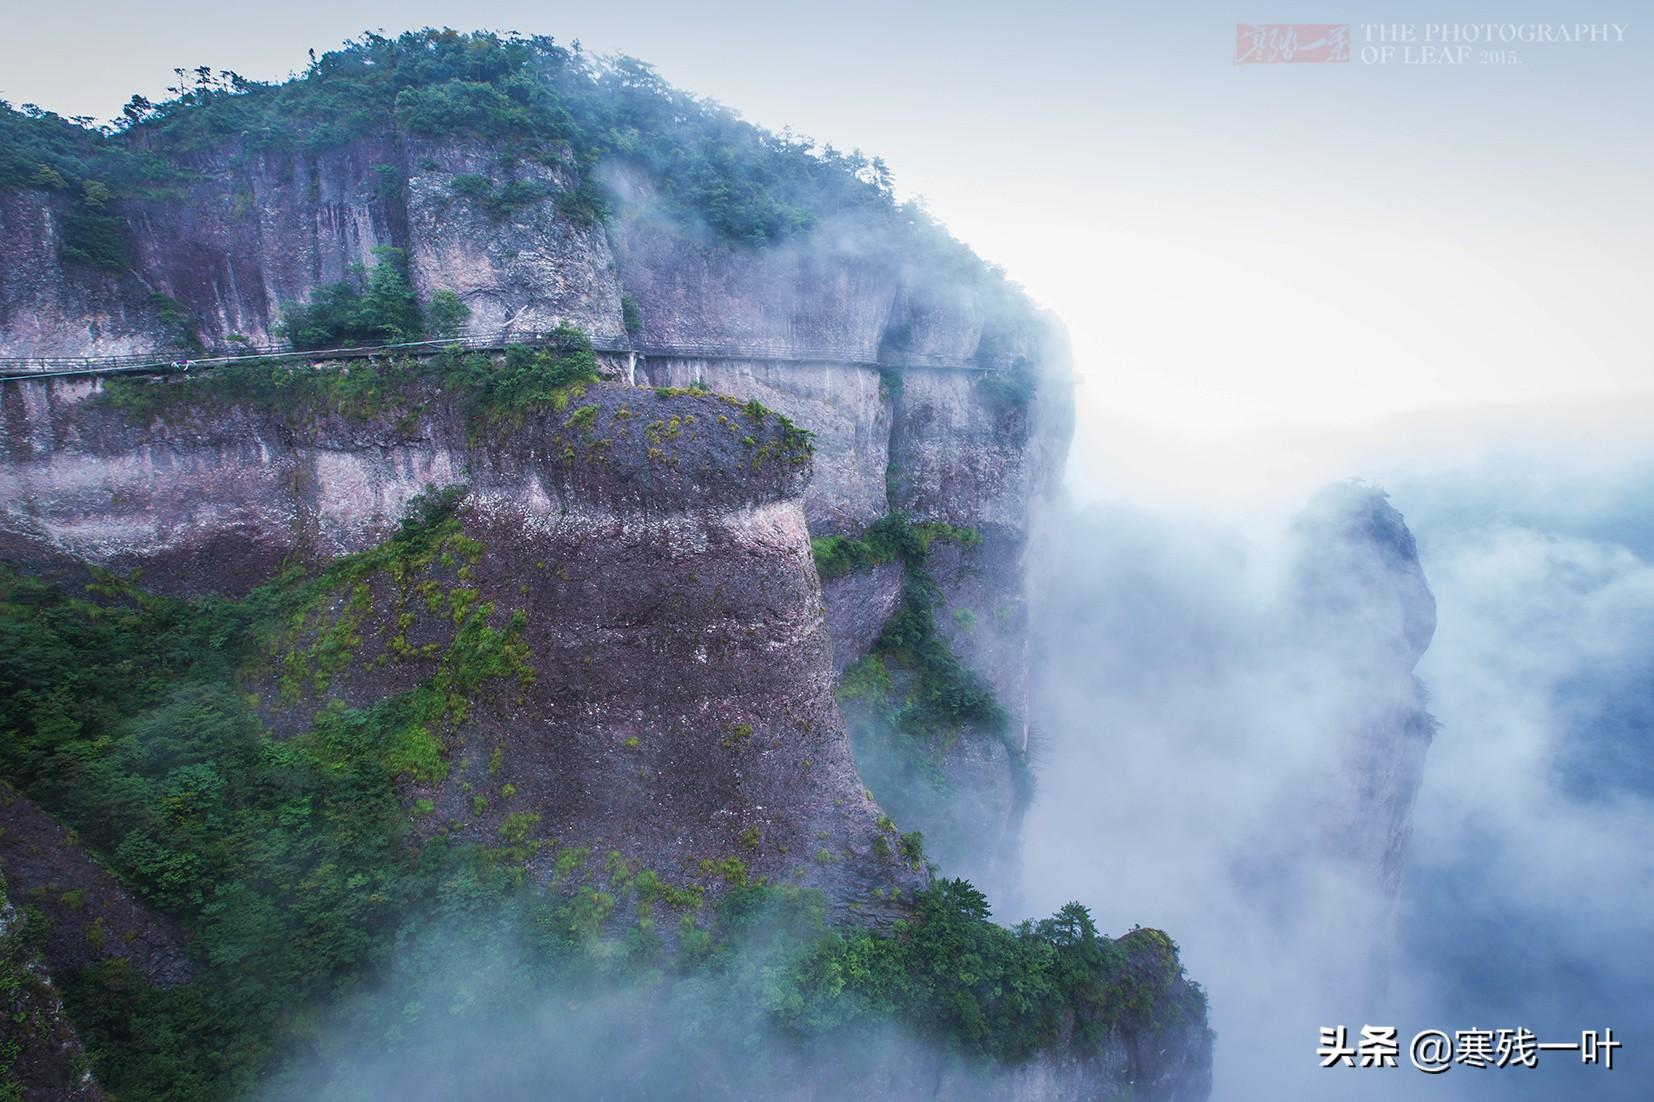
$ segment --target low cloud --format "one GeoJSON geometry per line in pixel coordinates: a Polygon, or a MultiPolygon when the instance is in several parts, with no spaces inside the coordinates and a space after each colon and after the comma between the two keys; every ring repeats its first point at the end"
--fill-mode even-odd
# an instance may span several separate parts
{"type": "MultiPolygon", "coordinates": [[[[1420,666],[1439,728],[1428,751],[1392,916],[1370,867],[1325,840],[1324,823],[1361,799],[1361,778],[1339,777],[1339,748],[1370,689],[1291,613],[1292,538],[1284,509],[1222,516],[1208,506],[1089,504],[1058,517],[1034,629],[1044,758],[1038,799],[1028,818],[1023,902],[1034,913],[1072,896],[1092,903],[1103,926],[1160,925],[1180,940],[1191,976],[1207,984],[1218,1041],[1215,1098],[1337,1097],[1479,1099],[1640,1096],[1654,1016],[1654,971],[1646,945],[1647,916],[1654,911],[1654,867],[1646,848],[1654,819],[1654,543],[1644,516],[1654,452],[1633,433],[1607,431],[1589,460],[1568,461],[1581,435],[1567,425],[1524,435],[1537,417],[1459,417],[1338,456],[1383,480],[1412,527],[1440,611],[1436,637],[1420,666]],[[1611,1026],[1625,1043],[1611,1072],[1581,1066],[1576,1053],[1547,1053],[1540,1070],[1455,1068],[1437,1077],[1402,1068],[1338,1072],[1318,1068],[1319,1025],[1395,1024],[1405,1040],[1420,1029],[1533,1028],[1544,1040],[1577,1041],[1581,1030],[1611,1026]],[[1370,932],[1381,949],[1375,969],[1362,944],[1370,932]]],[[[1070,473],[1080,495],[1100,499],[1084,468],[1070,473]]]]}

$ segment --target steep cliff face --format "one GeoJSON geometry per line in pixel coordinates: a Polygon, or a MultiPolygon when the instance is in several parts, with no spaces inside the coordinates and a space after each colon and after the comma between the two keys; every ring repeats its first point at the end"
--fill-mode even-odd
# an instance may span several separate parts
{"type": "MultiPolygon", "coordinates": [[[[499,691],[449,735],[450,779],[431,788],[437,821],[482,840],[496,837],[510,815],[535,815],[534,836],[600,854],[609,847],[672,879],[705,879],[700,862],[738,858],[753,874],[823,887],[843,906],[876,906],[871,891],[918,882],[899,858],[874,856],[879,812],[858,782],[833,697],[831,654],[801,506],[809,453],[798,434],[730,399],[595,385],[566,413],[529,418],[519,429],[480,431],[437,394],[417,419],[360,419],[181,398],[166,420],[129,419],[86,387],[29,385],[5,393],[3,537],[8,558],[49,572],[89,565],[139,573],[152,591],[177,593],[244,592],[293,561],[317,563],[382,542],[423,487],[467,482],[460,526],[474,547],[457,580],[468,606],[488,605],[496,627],[518,619],[525,658],[519,684],[499,691]]],[[[342,625],[356,649],[331,678],[310,670],[298,691],[278,692],[274,676],[263,684],[277,728],[299,726],[325,698],[362,706],[415,685],[438,669],[424,645],[448,642],[461,609],[428,616],[428,600],[377,574],[330,597],[286,645],[285,664],[342,625]]]]}
{"type": "MultiPolygon", "coordinates": [[[[233,687],[256,713],[256,739],[325,741],[339,717],[412,700],[420,723],[388,733],[391,774],[414,849],[458,841],[578,903],[649,936],[653,906],[682,908],[692,942],[701,903],[762,882],[820,888],[838,920],[906,922],[928,858],[1000,895],[1007,886],[1029,788],[1026,569],[1038,504],[1057,484],[1071,429],[1068,354],[1062,331],[1001,276],[842,162],[852,200],[811,206],[819,175],[739,162],[717,117],[706,135],[641,131],[588,101],[596,76],[541,119],[557,138],[522,142],[475,117],[499,71],[402,89],[442,106],[437,124],[412,125],[394,89],[370,124],[329,57],[302,80],[312,114],[275,112],[289,132],[187,119],[239,101],[204,95],[157,127],[138,126],[119,139],[166,164],[161,182],[98,197],[68,185],[0,184],[0,358],[218,353],[280,341],[282,309],[397,252],[418,301],[451,291],[469,310],[463,334],[496,348],[570,324],[594,339],[608,374],[506,409],[477,410],[424,360],[300,366],[276,384],[234,371],[142,386],[30,381],[0,389],[0,558],[28,574],[96,583],[142,606],[105,568],[153,593],[281,608],[233,687]],[[823,584],[811,538],[859,548],[823,584]],[[94,264],[77,242],[91,218],[109,246],[94,264]],[[675,157],[714,182],[686,200],[675,157]],[[751,197],[742,169],[781,181],[751,197]]],[[[1066,1008],[1037,1045],[1003,1047],[1033,1057],[981,1078],[938,1053],[871,1073],[896,1093],[997,1097],[1204,1097],[1211,1058],[1203,1002],[1161,934],[1138,977],[1131,934],[1123,954],[1049,941],[1142,997],[1107,1006],[1108,1035],[1098,1039],[1066,1008]]],[[[561,79],[543,68],[508,86],[525,101],[561,79]]],[[[755,142],[766,157],[813,159],[769,135],[755,142]]],[[[609,91],[622,100],[653,80],[627,69],[609,91]]],[[[433,31],[414,48],[418,63],[455,43],[433,31]]],[[[546,65],[574,64],[536,41],[546,65]]]]}
{"type": "MultiPolygon", "coordinates": [[[[1023,567],[1033,506],[1057,484],[1070,430],[1067,350],[1059,328],[964,250],[932,240],[917,252],[874,218],[844,215],[768,249],[736,245],[667,213],[645,176],[620,167],[600,169],[616,200],[607,226],[564,213],[561,203],[580,183],[574,167],[519,160],[502,169],[498,151],[476,142],[383,137],[316,152],[229,147],[175,158],[189,181],[182,198],[119,200],[132,260],[128,271],[112,275],[64,258],[65,199],[41,191],[0,193],[0,244],[10,261],[0,273],[0,357],[107,355],[165,350],[188,338],[215,349],[275,341],[280,308],[372,261],[381,245],[405,249],[412,286],[421,299],[452,290],[469,306],[468,333],[531,336],[567,322],[604,344],[670,351],[632,357],[631,378],[663,387],[703,386],[770,406],[815,433],[815,473],[804,488],[804,512],[811,535],[855,534],[890,513],[972,529],[982,541],[937,561],[938,625],[951,649],[993,689],[1009,716],[1004,735],[966,726],[940,736],[929,750],[956,788],[965,819],[903,822],[933,837],[948,868],[1001,888],[1019,811],[1018,758],[1026,746],[1026,634],[1023,567]],[[522,183],[529,198],[501,210],[463,184],[481,178],[496,190],[522,183]],[[622,294],[635,312],[628,334],[622,294]]],[[[315,471],[323,541],[342,529],[369,530],[409,485],[453,480],[450,456],[389,440],[407,471],[401,490],[387,490],[353,460],[323,459],[315,471]]],[[[829,585],[825,593],[842,667],[864,656],[898,601],[906,579],[890,569],[829,585]]],[[[87,511],[74,538],[96,542],[95,527],[144,533],[160,555],[169,529],[184,532],[216,508],[173,478],[191,515],[151,521],[119,509],[87,511]]],[[[281,519],[259,512],[223,517],[199,530],[223,533],[227,548],[246,535],[262,552],[230,556],[254,579],[286,550],[268,534],[281,519]]],[[[211,443],[213,479],[288,478],[285,459],[273,466],[248,463],[266,444],[228,433],[211,443]]],[[[243,486],[247,501],[261,500],[259,487],[243,486]]],[[[42,400],[19,394],[12,408],[42,400]]],[[[890,780],[870,776],[875,793],[890,780]]]]}
{"type": "Polygon", "coordinates": [[[0,875],[0,1011],[0,1085],[21,1102],[102,1102],[107,1096],[92,1076],[81,1040],[67,1014],[24,912],[10,897],[5,877],[0,875]]]}
{"type": "MultiPolygon", "coordinates": [[[[271,344],[282,304],[305,301],[316,285],[344,280],[354,265],[371,265],[380,246],[406,246],[412,282],[423,298],[443,288],[460,293],[472,310],[470,324],[474,331],[535,333],[567,321],[602,339],[623,334],[615,265],[601,226],[581,225],[558,215],[550,197],[506,219],[495,219],[452,186],[455,177],[498,174],[497,153],[473,142],[403,142],[387,137],[314,152],[228,147],[175,158],[187,182],[176,197],[120,201],[130,266],[116,274],[64,259],[63,234],[70,201],[41,191],[0,192],[0,238],[9,261],[0,269],[0,357],[61,357],[142,354],[170,348],[180,338],[179,326],[161,316],[159,295],[184,308],[186,334],[213,348],[233,348],[236,333],[256,344],[271,344]]],[[[569,188],[570,171],[525,161],[511,171],[552,196],[569,188]]]]}
{"type": "Polygon", "coordinates": [[[1424,685],[1412,672],[1435,634],[1436,604],[1420,564],[1415,541],[1403,518],[1380,490],[1357,483],[1340,483],[1318,493],[1294,523],[1295,555],[1291,588],[1292,630],[1306,652],[1320,656],[1322,675],[1341,687],[1340,706],[1329,722],[1327,786],[1317,812],[1317,853],[1349,871],[1355,882],[1375,889],[1376,906],[1350,914],[1352,943],[1376,954],[1364,982],[1370,988],[1383,983],[1382,947],[1404,865],[1414,805],[1435,726],[1424,685]]]}
{"type": "MultiPolygon", "coordinates": [[[[1405,865],[1409,815],[1433,727],[1412,672],[1434,624],[1433,602],[1403,520],[1375,488],[1347,484],[1320,494],[1292,525],[1265,526],[1252,516],[1247,539],[1229,519],[1125,504],[1076,508],[1052,517],[1051,559],[1037,570],[1035,712],[1043,761],[1027,829],[1026,866],[1030,895],[1078,882],[1080,898],[1149,899],[1149,913],[1177,935],[1209,990],[1218,1043],[1215,1097],[1270,1097],[1292,1082],[1303,1027],[1374,1014],[1395,881],[1405,865]]],[[[1315,1069],[1311,1063],[1303,1078],[1313,1096],[1315,1069]]]]}
{"type": "Polygon", "coordinates": [[[150,984],[166,987],[189,981],[193,971],[178,930],[148,909],[81,846],[76,838],[47,813],[9,785],[0,782],[0,868],[16,902],[36,910],[42,930],[38,945],[50,971],[67,977],[96,962],[120,961],[150,984]]]}
{"type": "MultiPolygon", "coordinates": [[[[7,388],[0,441],[5,559],[32,572],[78,579],[89,565],[137,575],[152,592],[241,594],[271,576],[333,564],[315,595],[272,636],[242,684],[276,737],[295,737],[339,705],[363,709],[424,684],[460,684],[453,655],[494,631],[498,676],[465,686],[460,710],[434,718],[443,763],[411,769],[407,798],[426,808],[413,834],[496,846],[541,883],[639,884],[643,875],[710,893],[753,877],[823,889],[841,917],[886,922],[926,879],[860,784],[834,699],[834,662],[803,510],[809,467],[805,437],[780,418],[739,400],[700,392],[583,383],[558,407],[493,422],[439,389],[403,391],[383,414],[316,401],[244,396],[207,378],[106,393],[92,384],[34,383],[7,388]],[[421,490],[463,480],[468,488],[440,540],[420,555],[367,559],[420,508],[421,490]]],[[[1168,938],[1139,930],[1119,941],[1124,983],[1145,1002],[1096,1040],[1059,1037],[1008,1068],[985,1068],[922,1045],[899,1060],[870,1059],[848,1081],[893,1097],[1092,1098],[1130,1087],[1141,1098],[1195,1101],[1209,1092],[1210,1044],[1200,992],[1182,978],[1168,938]]],[[[37,819],[41,837],[63,831],[18,797],[9,806],[12,825],[37,819]]],[[[965,578],[959,548],[944,556],[938,544],[937,578],[965,578]]],[[[796,1082],[843,1084],[848,1073],[835,1061],[796,1082]]],[[[787,1098],[839,1097],[834,1088],[797,1087],[787,1098]]],[[[886,570],[850,574],[876,591],[886,570]]],[[[736,1096],[752,1084],[742,1073],[726,1087],[736,1096]]],[[[832,1052],[805,1052],[805,1069],[832,1052]]]]}
{"type": "MultiPolygon", "coordinates": [[[[812,535],[857,534],[888,514],[969,529],[977,540],[937,547],[926,568],[940,595],[930,613],[945,644],[990,687],[1008,716],[999,730],[961,722],[925,737],[940,797],[906,800],[910,774],[887,771],[864,754],[861,765],[876,795],[895,808],[903,826],[922,828],[942,866],[999,892],[1007,888],[1025,791],[1027,687],[1026,558],[1039,505],[1058,485],[1072,425],[1068,349],[1061,328],[968,257],[939,253],[895,255],[891,241],[854,222],[833,223],[797,242],[756,255],[678,229],[667,232],[645,189],[624,190],[634,200],[615,232],[622,282],[641,307],[640,345],[688,343],[769,350],[776,360],[681,356],[645,358],[640,372],[653,383],[684,386],[695,380],[781,408],[816,432],[817,472],[805,497],[812,535]]],[[[870,654],[913,579],[886,562],[827,580],[824,590],[841,670],[870,654]]],[[[850,700],[851,725],[867,733],[857,744],[888,742],[887,726],[850,700]]]]}

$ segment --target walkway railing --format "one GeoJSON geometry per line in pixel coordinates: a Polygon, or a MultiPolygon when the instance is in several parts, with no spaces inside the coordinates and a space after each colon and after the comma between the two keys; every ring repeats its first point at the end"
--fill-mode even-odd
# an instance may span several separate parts
{"type": "MultiPolygon", "coordinates": [[[[465,351],[499,351],[513,345],[572,348],[576,346],[561,334],[503,331],[495,334],[350,346],[328,349],[296,350],[288,346],[240,346],[234,352],[185,357],[177,353],[155,353],[100,357],[0,358],[0,381],[130,374],[164,374],[257,361],[280,360],[338,361],[398,354],[419,355],[454,349],[465,351]]],[[[665,343],[593,341],[590,348],[599,353],[642,357],[800,363],[835,363],[876,368],[925,368],[972,371],[992,370],[979,365],[930,354],[904,353],[887,359],[869,358],[840,350],[798,348],[778,341],[735,345],[692,342],[665,343]]]]}

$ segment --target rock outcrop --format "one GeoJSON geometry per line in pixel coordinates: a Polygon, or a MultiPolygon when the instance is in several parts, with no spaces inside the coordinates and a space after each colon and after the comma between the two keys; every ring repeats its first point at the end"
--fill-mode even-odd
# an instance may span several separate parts
{"type": "MultiPolygon", "coordinates": [[[[0,541],[9,560],[59,574],[86,565],[140,573],[150,590],[181,594],[242,593],[293,561],[317,563],[382,542],[422,488],[466,482],[461,528],[479,547],[461,578],[470,598],[493,605],[498,625],[520,613],[528,661],[522,682],[473,712],[448,750],[457,764],[448,783],[432,793],[437,819],[481,840],[496,838],[508,815],[536,815],[535,836],[599,854],[610,848],[672,880],[701,878],[701,862],[739,859],[754,875],[825,887],[840,904],[876,906],[872,891],[919,882],[899,858],[874,856],[879,814],[858,780],[835,703],[830,648],[801,500],[809,475],[808,449],[800,433],[731,399],[596,384],[567,412],[529,417],[519,428],[479,431],[438,394],[420,418],[355,421],[314,412],[180,401],[167,419],[133,421],[84,388],[32,383],[8,388],[0,456],[0,541]]],[[[393,639],[453,630],[383,579],[372,580],[362,608],[341,595],[315,615],[326,626],[348,617],[361,648],[324,695],[364,706],[431,676],[430,659],[393,660],[393,639]]],[[[309,696],[278,709],[307,715],[309,696]]]]}
{"type": "Polygon", "coordinates": [[[1356,481],[1331,485],[1316,495],[1293,523],[1295,553],[1289,598],[1292,633],[1302,654],[1317,656],[1316,675],[1338,689],[1336,714],[1328,716],[1325,783],[1315,807],[1315,854],[1365,890],[1346,916],[1353,974],[1342,981],[1346,989],[1377,993],[1385,984],[1387,935],[1411,833],[1411,813],[1422,780],[1426,755],[1436,729],[1423,683],[1413,672],[1436,631],[1436,604],[1420,564],[1416,544],[1404,520],[1383,491],[1356,481]]]}
{"type": "Polygon", "coordinates": [[[108,1097],[93,1077],[82,1042],[64,1008],[24,911],[9,897],[7,881],[0,875],[0,1087],[19,1102],[101,1102],[108,1097]]]}
{"type": "Polygon", "coordinates": [[[123,961],[149,984],[165,987],[189,981],[193,971],[177,928],[156,915],[80,846],[74,835],[10,785],[0,782],[0,866],[14,900],[37,911],[44,927],[38,945],[52,974],[69,976],[94,963],[123,961]]]}
{"type": "MultiPolygon", "coordinates": [[[[946,599],[938,624],[962,661],[991,686],[1010,717],[1011,738],[965,728],[929,751],[961,763],[958,804],[973,808],[968,825],[923,821],[900,824],[959,841],[938,853],[950,870],[1002,889],[1020,815],[1016,758],[1025,750],[1027,677],[1024,566],[1034,505],[1057,485],[1071,427],[1067,346],[1059,328],[995,273],[941,234],[894,235],[886,222],[845,214],[770,249],[735,245],[667,213],[644,176],[600,165],[617,205],[607,228],[564,215],[558,201],[579,183],[573,166],[519,161],[504,169],[489,147],[468,141],[437,142],[388,136],[314,152],[241,146],[172,155],[189,181],[182,197],[121,199],[113,207],[130,233],[131,269],[111,275],[64,258],[62,235],[69,200],[44,191],[0,194],[0,357],[120,355],[169,349],[186,334],[211,350],[275,341],[280,308],[374,260],[381,245],[404,249],[415,293],[456,292],[470,308],[469,334],[526,338],[567,322],[605,346],[668,351],[618,358],[631,380],[661,386],[702,385],[774,408],[815,434],[815,473],[803,490],[809,534],[856,533],[892,512],[969,528],[983,537],[934,571],[946,599]],[[503,214],[485,209],[457,183],[506,173],[540,196],[503,214]],[[623,295],[635,311],[628,333],[623,295]]],[[[269,500],[256,485],[200,497],[182,468],[169,465],[154,487],[121,500],[140,501],[190,484],[188,517],[100,503],[71,523],[88,547],[102,539],[94,530],[143,532],[157,555],[166,554],[166,528],[218,533],[213,551],[193,534],[191,554],[236,563],[245,584],[286,551],[268,533],[286,521],[277,515],[229,516],[230,502],[269,500]]],[[[840,668],[865,654],[901,593],[900,572],[827,588],[840,668]],[[859,594],[839,608],[836,593],[859,594]]],[[[369,530],[398,499],[354,500],[353,492],[382,493],[351,461],[328,454],[314,470],[324,541],[346,528],[369,530]]],[[[223,433],[197,461],[223,481],[291,477],[298,469],[262,441],[223,433]]],[[[408,464],[406,485],[458,480],[445,454],[383,442],[408,464]]],[[[8,398],[8,417],[44,399],[25,390],[8,398]]]]}

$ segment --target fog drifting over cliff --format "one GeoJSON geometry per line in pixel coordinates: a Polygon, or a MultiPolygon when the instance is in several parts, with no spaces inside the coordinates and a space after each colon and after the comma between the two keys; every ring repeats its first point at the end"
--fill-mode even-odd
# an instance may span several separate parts
{"type": "Polygon", "coordinates": [[[1637,1097],[1647,1082],[1654,988],[1645,941],[1654,883],[1646,841],[1654,827],[1654,692],[1654,546],[1645,512],[1654,469],[1646,404],[1611,409],[1507,410],[1425,417],[1297,457],[1278,490],[1211,483],[1204,498],[1134,486],[1087,449],[1083,414],[1068,487],[1081,502],[1060,511],[1035,618],[1044,715],[1040,788],[1026,828],[1025,905],[1036,913],[1060,893],[1085,897],[1106,929],[1134,922],[1163,926],[1180,940],[1189,972],[1207,986],[1218,1037],[1214,1098],[1338,1097],[1479,1099],[1637,1097]],[[1338,720],[1363,687],[1328,664],[1320,641],[1293,636],[1285,612],[1290,517],[1305,484],[1360,473],[1385,485],[1412,529],[1438,605],[1438,633],[1419,666],[1439,728],[1428,751],[1387,948],[1387,983],[1362,984],[1361,916],[1379,893],[1319,845],[1315,818],[1337,794],[1338,720]],[[1320,1070],[1318,1026],[1396,1025],[1404,1042],[1419,1030],[1529,1028],[1550,1042],[1611,1026],[1623,1042],[1612,1071],[1582,1066],[1575,1052],[1544,1052],[1539,1070],[1456,1067],[1436,1077],[1401,1068],[1320,1070]]]}

